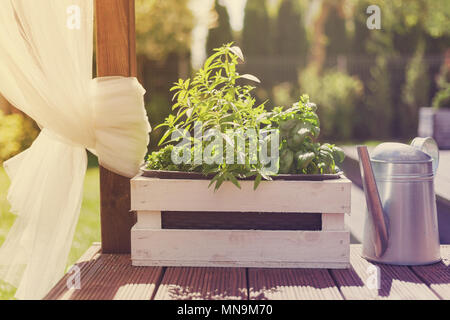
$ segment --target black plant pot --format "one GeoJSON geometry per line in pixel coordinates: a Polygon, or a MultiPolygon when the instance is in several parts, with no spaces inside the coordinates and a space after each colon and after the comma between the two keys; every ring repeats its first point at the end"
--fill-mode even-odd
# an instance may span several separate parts
{"type": "MultiPolygon", "coordinates": [[[[142,168],[141,166],[142,176],[151,178],[168,179],[192,179],[209,180],[213,178],[215,174],[211,174],[206,176],[201,173],[195,172],[170,171],[160,170],[154,170],[146,169],[144,165],[142,168]]],[[[304,181],[320,181],[334,179],[339,179],[344,172],[338,172],[334,174],[280,174],[270,177],[274,180],[304,181]]],[[[254,176],[253,178],[239,179],[242,180],[254,180],[254,176]]]]}

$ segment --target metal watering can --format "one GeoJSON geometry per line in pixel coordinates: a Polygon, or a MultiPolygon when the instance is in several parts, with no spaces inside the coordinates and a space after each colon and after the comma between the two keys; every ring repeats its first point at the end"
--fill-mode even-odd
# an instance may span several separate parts
{"type": "Polygon", "coordinates": [[[367,146],[358,146],[361,173],[367,206],[364,232],[362,256],[368,260],[395,265],[421,265],[434,263],[441,260],[434,186],[434,177],[437,169],[439,158],[439,149],[432,138],[417,138],[409,145],[398,143],[382,143],[375,148],[370,159],[367,146]]]}

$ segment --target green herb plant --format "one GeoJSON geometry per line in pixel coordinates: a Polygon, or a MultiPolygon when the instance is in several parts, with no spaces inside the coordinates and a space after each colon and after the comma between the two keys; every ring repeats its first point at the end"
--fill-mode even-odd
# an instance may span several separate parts
{"type": "MultiPolygon", "coordinates": [[[[230,181],[240,188],[239,179],[254,177],[254,188],[257,188],[262,179],[271,180],[271,176],[277,173],[270,170],[258,160],[253,159],[245,150],[249,150],[249,139],[245,139],[245,149],[241,150],[236,142],[239,137],[237,133],[252,130],[260,137],[261,130],[279,130],[279,150],[280,154],[278,166],[280,173],[335,173],[337,169],[336,164],[343,160],[343,151],[331,144],[320,144],[316,141],[320,131],[318,118],[315,105],[309,102],[309,98],[305,95],[290,108],[278,107],[269,112],[265,108],[265,102],[257,105],[252,93],[255,87],[240,83],[246,80],[260,83],[259,79],[249,74],[240,75],[237,71],[237,64],[244,59],[241,49],[229,43],[215,50],[192,79],[180,80],[170,89],[174,92],[172,109],[175,114],[169,115],[164,122],[157,127],[167,128],[159,143],[166,146],[148,156],[146,169],[194,172],[200,172],[206,176],[213,175],[210,185],[215,184],[216,191],[226,181],[230,181]],[[221,161],[211,164],[194,162],[195,145],[201,144],[201,150],[205,150],[211,138],[205,134],[210,128],[219,132],[226,146],[231,146],[234,151],[234,159],[242,159],[232,164],[221,161]],[[171,156],[173,152],[184,153],[182,148],[178,149],[181,141],[189,141],[190,162],[176,165],[172,162],[171,156]],[[194,134],[196,127],[201,122],[201,134],[194,134]]],[[[257,155],[261,148],[261,140],[257,147],[257,155]]]]}
{"type": "Polygon", "coordinates": [[[319,119],[316,113],[317,107],[314,103],[310,103],[308,95],[303,95],[299,102],[295,103],[292,107],[286,110],[282,107],[276,107],[270,115],[271,126],[280,130],[280,150],[279,173],[286,174],[330,174],[335,173],[340,170],[336,165],[344,160],[344,153],[342,149],[330,144],[321,144],[317,141],[320,131],[320,124],[319,119]]]}

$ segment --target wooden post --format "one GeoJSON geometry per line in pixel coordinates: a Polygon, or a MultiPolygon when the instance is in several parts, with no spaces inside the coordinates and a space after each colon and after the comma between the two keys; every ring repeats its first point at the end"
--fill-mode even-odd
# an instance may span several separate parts
{"type": "MultiPolygon", "coordinates": [[[[96,0],[96,7],[97,73],[97,77],[110,76],[136,76],[137,72],[135,34],[135,0],[96,0]]],[[[101,229],[102,247],[103,253],[130,253],[130,229],[136,222],[135,216],[130,213],[130,184],[129,179],[113,173],[101,167],[100,172],[101,229]]]]}

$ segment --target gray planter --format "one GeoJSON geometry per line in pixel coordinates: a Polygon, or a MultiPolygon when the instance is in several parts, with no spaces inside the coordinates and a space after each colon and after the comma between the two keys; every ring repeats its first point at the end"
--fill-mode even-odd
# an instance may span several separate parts
{"type": "Polygon", "coordinates": [[[429,136],[435,139],[440,149],[450,149],[450,109],[436,109],[428,107],[423,107],[425,108],[420,108],[419,117],[418,135],[421,137],[425,137],[429,136]]]}

